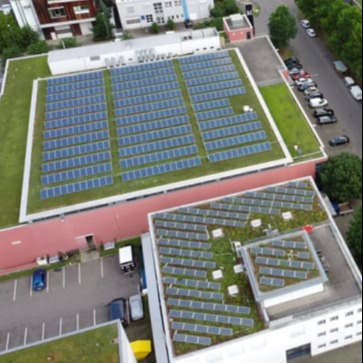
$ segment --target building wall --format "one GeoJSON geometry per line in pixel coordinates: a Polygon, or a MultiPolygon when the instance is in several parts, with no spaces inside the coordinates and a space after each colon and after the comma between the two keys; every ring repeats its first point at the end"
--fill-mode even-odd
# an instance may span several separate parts
{"type": "Polygon", "coordinates": [[[31,0],[9,0],[16,19],[20,27],[29,26],[34,30],[41,33],[39,20],[38,18],[31,0]]]}
{"type": "Polygon", "coordinates": [[[253,29],[251,28],[241,30],[231,31],[225,28],[225,30],[227,34],[230,41],[231,42],[240,42],[249,39],[249,34],[251,38],[252,36],[253,38],[253,29]]]}
{"type": "Polygon", "coordinates": [[[147,215],[151,212],[205,200],[264,186],[298,178],[315,175],[315,161],[302,164],[280,168],[203,185],[192,187],[186,189],[119,204],[113,206],[102,208],[58,218],[0,231],[0,274],[7,270],[34,262],[36,258],[47,254],[54,255],[62,251],[84,248],[84,240],[76,237],[93,235],[96,243],[99,245],[109,241],[121,240],[140,235],[148,231],[148,224],[147,215]]]}

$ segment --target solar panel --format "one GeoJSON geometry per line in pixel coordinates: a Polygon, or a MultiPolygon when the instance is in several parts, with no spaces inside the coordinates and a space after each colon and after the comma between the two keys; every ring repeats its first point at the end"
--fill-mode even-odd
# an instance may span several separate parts
{"type": "Polygon", "coordinates": [[[149,86],[147,87],[131,89],[124,90],[121,85],[122,84],[115,84],[112,86],[114,99],[119,99],[123,98],[134,97],[144,95],[155,93],[157,93],[174,90],[176,89],[180,89],[180,86],[178,82],[171,82],[163,84],[149,86]]]}
{"type": "Polygon", "coordinates": [[[81,89],[62,93],[51,94],[46,96],[46,101],[47,103],[58,102],[64,100],[85,97],[98,94],[104,94],[105,92],[105,87],[101,86],[98,87],[81,89]]]}
{"type": "Polygon", "coordinates": [[[200,69],[196,71],[183,72],[183,77],[186,79],[196,78],[206,76],[214,75],[220,73],[225,73],[237,71],[236,70],[235,66],[232,64],[230,65],[220,66],[216,68],[210,68],[200,69]]]}
{"type": "Polygon", "coordinates": [[[199,233],[188,233],[179,231],[167,230],[159,228],[156,231],[156,235],[165,237],[176,238],[187,239],[192,240],[205,241],[209,240],[209,236],[206,232],[205,234],[199,233]]]}
{"type": "Polygon", "coordinates": [[[206,269],[213,269],[217,266],[215,262],[200,260],[192,260],[179,258],[167,257],[161,257],[159,261],[163,264],[174,265],[179,265],[185,267],[192,267],[206,269]]]}
{"type": "Polygon", "coordinates": [[[233,115],[234,113],[234,111],[232,107],[229,107],[225,108],[221,108],[213,110],[209,110],[204,112],[196,113],[196,117],[198,122],[204,121],[210,119],[216,119],[224,116],[233,115]]]}
{"type": "Polygon", "coordinates": [[[152,102],[165,100],[169,99],[178,98],[182,97],[182,92],[179,90],[171,90],[167,92],[157,93],[148,94],[134,97],[124,98],[117,98],[118,94],[119,93],[114,93],[113,96],[114,100],[118,100],[120,105],[120,107],[125,107],[140,104],[148,103],[152,102]]]}
{"type": "Polygon", "coordinates": [[[200,345],[205,346],[209,346],[212,344],[212,340],[210,338],[195,336],[194,334],[193,336],[181,334],[174,334],[173,341],[176,342],[190,344],[200,345]]]}
{"type": "Polygon", "coordinates": [[[225,58],[213,60],[202,62],[194,63],[185,65],[181,65],[182,72],[187,72],[193,70],[208,68],[216,68],[223,65],[229,64],[233,63],[232,62],[231,58],[227,57],[229,58],[225,58]]]}
{"type": "Polygon", "coordinates": [[[49,111],[54,111],[64,109],[77,107],[86,105],[90,104],[106,102],[106,95],[104,94],[100,94],[98,95],[94,95],[82,98],[75,98],[67,100],[60,100],[56,102],[50,103],[46,103],[46,111],[51,112],[49,111]]]}
{"type": "Polygon", "coordinates": [[[191,269],[182,268],[176,267],[164,266],[162,269],[163,274],[172,275],[183,276],[196,277],[201,278],[205,278],[207,277],[207,273],[206,271],[191,269]]]}
{"type": "Polygon", "coordinates": [[[307,279],[308,275],[306,272],[297,271],[291,270],[284,270],[271,268],[267,268],[261,267],[259,270],[260,275],[269,275],[277,277],[282,277],[298,279],[307,279]]]}
{"type": "Polygon", "coordinates": [[[173,229],[184,230],[200,232],[206,232],[208,228],[204,225],[193,224],[187,223],[169,222],[158,220],[153,224],[158,227],[170,228],[173,229]]]}
{"type": "Polygon", "coordinates": [[[58,85],[50,86],[47,87],[47,95],[55,93],[63,93],[80,89],[85,88],[92,88],[100,86],[104,86],[104,82],[103,78],[98,78],[100,79],[88,80],[89,81],[74,82],[67,84],[58,85]]]}
{"type": "Polygon", "coordinates": [[[202,104],[197,104],[193,105],[194,110],[195,112],[199,112],[213,109],[231,106],[229,99],[220,99],[222,100],[218,100],[206,102],[202,104]]]}
{"type": "Polygon", "coordinates": [[[221,52],[216,52],[200,55],[195,55],[182,58],[179,59],[179,63],[182,65],[194,63],[198,62],[202,62],[221,58],[230,57],[228,52],[226,51],[219,51],[221,52]]]}
{"type": "Polygon", "coordinates": [[[315,269],[315,264],[313,263],[301,261],[283,260],[279,259],[269,258],[258,257],[255,259],[256,263],[256,264],[267,265],[275,266],[286,267],[301,269],[311,270],[315,269]]]}
{"type": "Polygon", "coordinates": [[[99,78],[103,78],[103,73],[102,71],[98,71],[96,72],[86,73],[82,73],[74,75],[57,77],[48,79],[47,81],[47,85],[50,86],[62,84],[67,83],[72,83],[77,82],[94,79],[99,78]]]}
{"type": "Polygon", "coordinates": [[[187,208],[181,208],[177,211],[184,214],[190,214],[197,215],[214,217],[221,218],[228,218],[240,220],[244,220],[245,221],[249,219],[249,215],[245,213],[226,212],[222,211],[217,211],[209,209],[187,208]]]}
{"type": "Polygon", "coordinates": [[[225,81],[227,80],[236,79],[240,78],[238,72],[234,71],[235,72],[224,73],[208,76],[201,77],[197,78],[189,79],[185,80],[188,87],[198,86],[204,84],[219,82],[225,81]]]}
{"type": "Polygon", "coordinates": [[[287,248],[292,249],[306,249],[307,247],[306,243],[304,242],[289,241],[279,240],[276,240],[272,241],[272,246],[277,247],[287,248]]]}
{"type": "Polygon", "coordinates": [[[150,78],[142,79],[140,79],[132,81],[125,82],[115,76],[113,79],[113,89],[115,85],[116,82],[119,87],[117,88],[123,90],[121,89],[127,90],[135,88],[141,88],[149,86],[154,85],[172,82],[176,82],[177,78],[176,74],[167,74],[167,75],[150,78]]]}
{"type": "Polygon", "coordinates": [[[213,83],[205,85],[191,87],[187,88],[190,95],[205,94],[207,92],[217,91],[222,90],[231,89],[244,86],[240,78],[235,80],[231,80],[217,83],[213,83]]]}
{"type": "Polygon", "coordinates": [[[255,254],[266,255],[284,257],[286,254],[284,250],[283,250],[267,248],[252,247],[251,250],[251,252],[255,254]]]}
{"type": "MultiPolygon", "coordinates": [[[[218,120],[207,121],[203,122],[198,125],[201,131],[206,131],[211,129],[220,128],[225,128],[229,126],[238,125],[239,127],[241,123],[244,123],[256,120],[258,117],[257,113],[253,112],[248,112],[250,113],[241,114],[224,118],[222,118],[218,120]]],[[[235,132],[236,131],[240,129],[231,129],[231,131],[235,132]]],[[[226,134],[229,135],[233,135],[233,133],[229,133],[231,134],[226,134]]],[[[204,103],[200,104],[196,104],[199,105],[203,105],[204,103]]]]}
{"type": "Polygon", "coordinates": [[[170,277],[164,277],[164,284],[172,285],[185,286],[183,287],[199,288],[209,290],[215,290],[219,291],[221,288],[221,284],[219,283],[206,281],[198,280],[185,279],[181,279],[170,277]]]}
{"type": "Polygon", "coordinates": [[[298,252],[297,255],[298,258],[303,259],[309,260],[311,257],[310,253],[302,252],[298,252]]]}
{"type": "Polygon", "coordinates": [[[177,240],[171,239],[161,238],[158,240],[158,244],[160,245],[177,247],[194,249],[209,250],[213,247],[210,243],[197,242],[193,242],[182,240],[177,240]]]}
{"type": "MultiPolygon", "coordinates": [[[[251,213],[264,214],[272,214],[276,215],[281,214],[281,210],[272,208],[258,207],[254,207],[243,205],[232,204],[220,203],[212,203],[211,206],[214,209],[231,210],[235,211],[251,213]]],[[[233,201],[225,197],[225,201],[231,201],[233,204],[233,201]]]]}
{"type": "Polygon", "coordinates": [[[80,107],[54,111],[46,112],[45,117],[46,121],[64,118],[75,116],[78,116],[84,114],[88,114],[107,110],[107,106],[106,103],[96,103],[98,104],[93,104],[84,106],[80,106],[80,107]]]}
{"type": "Polygon", "coordinates": [[[268,187],[266,190],[266,191],[274,193],[288,194],[293,195],[311,196],[315,196],[315,191],[309,190],[296,189],[292,188],[278,187],[268,187]]]}
{"type": "Polygon", "coordinates": [[[113,75],[121,74],[136,73],[148,70],[155,70],[160,68],[165,69],[163,68],[173,67],[173,65],[172,61],[168,60],[163,60],[165,61],[159,61],[151,63],[135,65],[130,65],[126,67],[111,69],[110,72],[113,75]]]}
{"type": "Polygon", "coordinates": [[[145,70],[135,73],[130,73],[118,75],[117,74],[113,74],[111,78],[113,83],[114,82],[124,82],[133,81],[139,79],[143,79],[155,77],[160,76],[162,76],[166,74],[174,74],[176,70],[172,67],[163,67],[165,68],[150,70],[145,70]]]}
{"type": "Polygon", "coordinates": [[[221,302],[224,298],[224,294],[220,293],[201,291],[197,290],[193,290],[178,288],[166,288],[166,295],[178,296],[191,297],[200,299],[217,300],[221,300],[221,302]]]}
{"type": "Polygon", "coordinates": [[[188,250],[183,249],[169,248],[161,247],[159,250],[160,254],[170,255],[186,257],[200,258],[205,259],[213,259],[214,254],[211,252],[207,252],[188,250]]]}
{"type": "Polygon", "coordinates": [[[174,322],[171,324],[171,328],[176,331],[188,331],[192,332],[199,333],[223,336],[232,336],[233,334],[233,330],[231,329],[215,327],[212,326],[200,325],[191,324],[189,323],[174,322]]]}
{"type": "Polygon", "coordinates": [[[212,100],[217,99],[227,98],[239,95],[242,95],[246,93],[246,89],[243,87],[236,87],[238,88],[233,88],[225,89],[217,91],[204,92],[204,93],[193,95],[190,96],[191,99],[193,104],[198,103],[204,102],[212,100]]]}
{"type": "Polygon", "coordinates": [[[280,287],[280,288],[285,286],[285,281],[282,279],[275,279],[263,277],[261,277],[259,281],[261,285],[265,285],[275,287],[280,287]]]}
{"type": "Polygon", "coordinates": [[[273,193],[253,192],[248,192],[244,194],[247,197],[258,198],[263,199],[274,200],[278,200],[286,202],[310,203],[314,203],[314,197],[304,197],[293,195],[279,194],[273,193]]]}

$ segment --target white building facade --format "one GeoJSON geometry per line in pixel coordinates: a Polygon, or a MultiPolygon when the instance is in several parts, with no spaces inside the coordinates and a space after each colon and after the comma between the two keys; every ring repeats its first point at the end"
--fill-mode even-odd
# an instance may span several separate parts
{"type": "Polygon", "coordinates": [[[157,0],[153,1],[141,0],[116,0],[116,3],[120,17],[121,23],[124,30],[130,30],[150,27],[154,22],[161,25],[166,24],[169,18],[171,19],[176,23],[182,23],[186,20],[195,21],[208,18],[210,17],[210,11],[214,6],[214,0],[157,0]]]}

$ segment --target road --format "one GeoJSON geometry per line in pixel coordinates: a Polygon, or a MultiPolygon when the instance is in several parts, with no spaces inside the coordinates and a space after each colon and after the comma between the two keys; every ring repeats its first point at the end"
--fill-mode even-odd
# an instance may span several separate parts
{"type": "MultiPolygon", "coordinates": [[[[342,151],[349,151],[362,156],[362,103],[354,100],[345,86],[342,77],[336,73],[332,63],[334,60],[325,46],[319,38],[313,39],[309,38],[300,26],[296,39],[291,42],[291,48],[294,53],[300,60],[304,67],[313,77],[329,102],[329,107],[334,109],[339,120],[338,124],[318,128],[319,134],[326,145],[328,140],[332,137],[341,134],[347,134],[351,139],[351,144],[348,146],[336,148],[327,147],[328,154],[333,155],[342,151]]],[[[255,20],[257,34],[268,34],[268,20],[270,15],[282,2],[291,8],[293,14],[297,16],[297,8],[293,0],[258,0],[254,1],[261,7],[261,14],[255,20]]]]}

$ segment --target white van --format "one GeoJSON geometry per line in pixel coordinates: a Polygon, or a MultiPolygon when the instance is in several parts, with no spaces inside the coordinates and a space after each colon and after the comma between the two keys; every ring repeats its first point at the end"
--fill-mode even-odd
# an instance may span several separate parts
{"type": "Polygon", "coordinates": [[[134,272],[135,270],[135,263],[133,247],[131,246],[125,246],[127,247],[120,248],[119,251],[119,264],[123,273],[126,274],[130,274],[134,272]]]}
{"type": "Polygon", "coordinates": [[[362,99],[362,88],[361,90],[360,86],[356,85],[350,88],[350,91],[354,99],[358,100],[356,101],[361,101],[362,99]]]}
{"type": "Polygon", "coordinates": [[[309,100],[309,106],[312,108],[322,108],[328,105],[328,101],[326,99],[320,98],[314,98],[309,100]]]}

